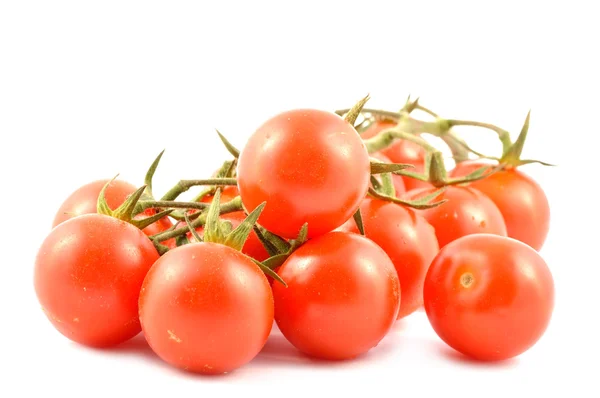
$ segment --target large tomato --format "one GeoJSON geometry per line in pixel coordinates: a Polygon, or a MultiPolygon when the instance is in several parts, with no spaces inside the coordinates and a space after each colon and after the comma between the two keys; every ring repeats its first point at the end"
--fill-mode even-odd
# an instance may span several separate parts
{"type": "Polygon", "coordinates": [[[554,288],[552,276],[545,262],[534,249],[514,239],[495,235],[477,234],[461,238],[444,247],[429,268],[424,289],[424,304],[427,315],[435,331],[447,344],[466,355],[482,360],[503,360],[519,355],[535,344],[545,331],[550,321],[554,303],[554,288]]]}
{"type": "MultiPolygon", "coordinates": [[[[105,192],[105,196],[108,206],[113,210],[117,208],[133,193],[138,189],[135,186],[127,182],[120,180],[98,180],[83,186],[72,193],[63,203],[56,214],[53,224],[54,227],[65,221],[83,214],[92,214],[97,213],[97,203],[99,194],[105,185],[110,182],[105,192]]],[[[144,232],[148,237],[171,228],[173,224],[169,217],[163,217],[158,221],[145,228],[144,232]]],[[[156,209],[148,209],[137,216],[136,219],[144,218],[156,214],[156,209]]],[[[171,239],[162,243],[170,247],[175,247],[175,240],[171,239]]]]}
{"type": "MultiPolygon", "coordinates": [[[[435,200],[449,200],[440,206],[418,211],[435,229],[437,238],[440,248],[453,241],[465,235],[480,233],[488,233],[506,236],[506,225],[498,207],[484,194],[473,188],[461,186],[450,186],[435,200]]],[[[409,199],[416,199],[434,192],[436,188],[414,190],[408,192],[405,197],[409,199]]]]}
{"type": "MultiPolygon", "coordinates": [[[[550,210],[548,200],[542,188],[532,178],[515,168],[499,171],[483,179],[471,183],[470,185],[485,194],[496,204],[503,216],[506,224],[508,236],[524,242],[537,250],[541,249],[548,234],[550,221],[550,210]]],[[[489,164],[476,161],[460,162],[451,173],[452,178],[464,176],[489,164]]]]}
{"type": "Polygon", "coordinates": [[[141,329],[138,317],[138,299],[141,286],[147,272],[159,256],[151,241],[137,228],[123,221],[107,216],[96,214],[87,214],[65,221],[53,229],[40,247],[35,264],[35,290],[40,303],[48,318],[58,331],[73,341],[90,346],[111,346],[125,341],[139,333],[141,329]]]}
{"type": "Polygon", "coordinates": [[[147,341],[156,354],[165,361],[179,368],[195,372],[212,374],[228,372],[241,366],[253,359],[263,347],[269,335],[273,322],[273,299],[270,287],[264,274],[250,259],[232,248],[217,243],[192,243],[167,252],[151,269],[144,281],[139,302],[141,323],[147,341]]]}
{"type": "Polygon", "coordinates": [[[400,304],[400,285],[397,274],[390,259],[383,250],[367,238],[351,233],[335,231],[308,241],[294,252],[279,269],[278,273],[289,286],[274,283],[272,287],[275,300],[275,319],[282,333],[294,346],[308,355],[328,359],[348,359],[364,353],[377,345],[390,329],[397,317],[400,304]]]}
{"type": "MultiPolygon", "coordinates": [[[[425,219],[414,211],[401,205],[376,199],[366,198],[361,206],[361,213],[366,237],[372,240],[386,252],[392,261],[398,274],[402,291],[402,298],[398,318],[408,315],[423,305],[422,291],[426,273],[431,262],[438,252],[439,248],[434,229],[425,219]]],[[[358,229],[353,218],[339,228],[346,231],[358,233],[358,229]]]]}
{"type": "Polygon", "coordinates": [[[356,211],[367,192],[370,176],[370,162],[365,146],[353,126],[334,113],[309,109],[301,109],[284,112],[268,120],[251,136],[239,157],[238,174],[238,184],[242,200],[248,211],[252,211],[263,202],[267,203],[259,219],[259,223],[269,230],[285,238],[296,238],[303,224],[308,223],[308,237],[320,236],[340,226],[356,211]]]}
{"type": "MultiPolygon", "coordinates": [[[[397,140],[390,146],[379,152],[395,163],[411,164],[416,167],[410,169],[411,172],[419,173],[423,173],[426,154],[425,150],[417,144],[410,141],[402,140],[397,140]]],[[[366,129],[360,136],[364,139],[372,138],[384,130],[392,128],[397,124],[395,122],[387,120],[376,120],[373,124],[366,129]]],[[[403,178],[406,191],[422,188],[429,188],[432,184],[409,177],[401,176],[403,178]]]]}

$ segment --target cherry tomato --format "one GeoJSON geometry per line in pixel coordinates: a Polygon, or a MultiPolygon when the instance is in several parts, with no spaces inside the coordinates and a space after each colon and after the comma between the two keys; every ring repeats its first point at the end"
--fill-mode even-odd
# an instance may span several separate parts
{"type": "Polygon", "coordinates": [[[128,223],[111,217],[97,214],[87,214],[65,221],[53,229],[40,247],[35,264],[35,290],[40,303],[48,318],[58,331],[73,341],[86,345],[100,347],[116,345],[137,335],[141,330],[138,318],[138,297],[144,277],[159,255],[151,242],[139,229],[128,223]]]}
{"type": "Polygon", "coordinates": [[[523,353],[537,342],[545,331],[550,321],[554,303],[554,288],[552,275],[544,261],[534,249],[514,239],[490,234],[476,234],[461,238],[445,246],[431,264],[424,286],[424,303],[427,316],[436,332],[447,344],[466,355],[482,360],[504,360],[523,353]]]}
{"type": "Polygon", "coordinates": [[[303,224],[308,223],[308,238],[319,236],[340,226],[356,211],[367,192],[370,176],[369,156],[363,143],[353,126],[334,113],[309,109],[301,109],[284,112],[268,120],[251,136],[239,157],[238,172],[238,184],[242,200],[248,211],[252,211],[263,202],[267,203],[259,219],[259,223],[269,230],[285,238],[296,238],[303,224]]]}
{"type": "Polygon", "coordinates": [[[273,324],[273,299],[270,287],[264,274],[250,259],[232,248],[217,243],[192,243],[167,252],[153,266],[144,281],[139,302],[142,327],[147,341],[156,354],[165,361],[179,368],[199,373],[214,374],[232,371],[253,359],[264,346],[273,324]]]}
{"type": "MultiPolygon", "coordinates": [[[[117,208],[133,193],[138,189],[135,186],[127,182],[120,180],[100,180],[84,185],[75,191],[63,202],[56,215],[53,223],[53,227],[67,220],[80,215],[97,213],[97,203],[99,194],[105,185],[110,182],[105,192],[105,197],[108,205],[113,210],[117,208]]],[[[168,217],[165,217],[142,230],[147,236],[151,236],[169,229],[173,224],[168,217]]],[[[148,209],[134,218],[138,219],[144,218],[156,214],[156,209],[148,209]]],[[[161,243],[171,247],[175,247],[175,240],[171,239],[161,243]]]]}
{"type": "MultiPolygon", "coordinates": [[[[532,178],[515,168],[499,171],[483,179],[470,183],[470,185],[487,195],[496,205],[502,213],[506,224],[508,236],[524,242],[537,250],[541,249],[546,239],[549,230],[550,218],[550,210],[548,200],[542,188],[532,178]]],[[[451,173],[454,178],[464,176],[488,164],[482,162],[471,161],[459,163],[451,173]]]]}
{"type": "MultiPolygon", "coordinates": [[[[396,197],[406,192],[405,184],[402,176],[395,174],[391,175],[395,191],[396,197]]],[[[378,152],[378,153],[371,154],[371,157],[375,158],[383,162],[390,163],[394,163],[384,155],[378,152]]],[[[377,180],[381,182],[381,178],[378,176],[376,176],[377,180]]]]}
{"type": "MultiPolygon", "coordinates": [[[[392,261],[398,274],[402,291],[402,299],[398,319],[408,315],[423,305],[422,291],[426,273],[431,262],[438,252],[439,248],[434,229],[423,217],[417,214],[412,210],[401,205],[376,199],[366,198],[361,206],[361,213],[366,237],[372,240],[386,252],[392,261]]],[[[355,233],[359,232],[354,219],[350,219],[339,229],[355,233]]]]}
{"type": "Polygon", "coordinates": [[[279,269],[278,273],[287,284],[287,288],[276,282],[272,287],[275,300],[275,319],[283,335],[299,350],[309,355],[326,359],[349,359],[364,353],[376,346],[389,331],[397,317],[400,305],[400,284],[393,264],[384,251],[369,239],[352,233],[334,231],[309,241],[295,251],[279,269]]]}
{"type": "MultiPolygon", "coordinates": [[[[449,186],[436,200],[449,200],[440,206],[418,211],[435,229],[437,238],[440,248],[453,241],[463,236],[478,233],[488,233],[506,236],[506,227],[503,217],[496,205],[484,194],[473,188],[461,186],[449,186]]],[[[416,199],[434,192],[436,188],[409,191],[406,195],[407,199],[416,199]]]]}
{"type": "MultiPolygon", "coordinates": [[[[63,222],[79,215],[97,213],[97,205],[98,197],[102,189],[110,180],[98,180],[85,185],[74,191],[62,204],[56,214],[52,226],[54,227],[63,222]]],[[[122,180],[113,180],[106,189],[105,195],[108,206],[112,209],[116,209],[137,189],[134,185],[122,180]]]]}
{"type": "MultiPolygon", "coordinates": [[[[402,140],[397,140],[390,146],[379,152],[395,163],[413,164],[415,167],[410,169],[411,172],[419,173],[423,173],[426,153],[424,149],[417,144],[410,141],[402,140]]],[[[397,124],[389,120],[377,120],[360,135],[364,139],[372,138],[384,130],[392,128],[397,124]]],[[[408,191],[420,188],[428,188],[432,186],[429,183],[405,176],[398,176],[403,178],[405,190],[408,191]]]]}

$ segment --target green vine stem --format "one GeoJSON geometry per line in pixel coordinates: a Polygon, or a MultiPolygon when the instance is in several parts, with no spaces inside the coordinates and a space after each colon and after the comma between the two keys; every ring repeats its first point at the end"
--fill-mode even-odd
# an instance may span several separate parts
{"type": "Polygon", "coordinates": [[[193,209],[202,210],[206,209],[209,205],[208,203],[194,202],[168,201],[150,201],[142,200],[138,202],[139,212],[143,212],[145,210],[149,208],[164,208],[193,209]]]}
{"type": "Polygon", "coordinates": [[[211,178],[213,179],[190,180],[181,180],[162,197],[161,200],[166,201],[172,200],[176,199],[179,195],[185,192],[191,188],[195,186],[211,185],[224,186],[233,186],[237,185],[237,180],[234,178],[211,178]]]}
{"type": "MultiPolygon", "coordinates": [[[[176,238],[189,232],[189,226],[185,224],[185,226],[162,232],[150,237],[154,242],[162,242],[172,238],[176,238]]],[[[237,197],[228,202],[221,204],[219,208],[219,214],[224,214],[243,210],[241,199],[238,195],[237,197]]],[[[206,222],[207,215],[206,211],[201,213],[195,213],[199,215],[189,224],[194,228],[202,227],[206,222]]],[[[188,218],[191,219],[194,214],[193,214],[188,218]]]]}
{"type": "Polygon", "coordinates": [[[374,153],[388,147],[396,140],[401,139],[413,142],[421,146],[428,152],[439,152],[438,150],[421,137],[402,130],[398,126],[383,131],[371,138],[364,141],[364,143],[369,153],[374,153]]]}

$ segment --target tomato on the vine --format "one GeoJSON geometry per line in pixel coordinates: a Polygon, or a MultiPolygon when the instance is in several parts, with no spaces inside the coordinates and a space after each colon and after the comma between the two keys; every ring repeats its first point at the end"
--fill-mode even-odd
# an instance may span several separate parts
{"type": "Polygon", "coordinates": [[[552,275],[545,262],[536,251],[529,246],[514,239],[490,234],[477,234],[461,238],[445,246],[431,264],[424,286],[424,305],[428,318],[436,332],[447,344],[466,355],[482,360],[503,360],[519,355],[535,344],[544,333],[550,321],[554,304],[554,288],[552,275]]]}
{"type": "MultiPolygon", "coordinates": [[[[415,173],[423,173],[426,154],[425,150],[419,145],[413,142],[405,140],[396,140],[393,144],[379,152],[389,159],[392,163],[398,163],[411,164],[415,167],[409,170],[415,173]]],[[[374,137],[384,130],[395,127],[396,123],[390,120],[376,120],[361,134],[361,138],[366,139],[374,137]]],[[[422,188],[429,188],[432,184],[406,176],[400,176],[403,180],[406,191],[422,188]]],[[[370,155],[375,157],[375,154],[370,155]]]]}
{"type": "MultiPolygon", "coordinates": [[[[444,192],[435,199],[439,201],[446,199],[445,203],[433,208],[418,211],[435,229],[437,238],[440,248],[453,241],[466,235],[480,233],[489,233],[503,236],[507,235],[505,223],[501,213],[497,206],[484,194],[473,188],[461,186],[448,186],[444,192]]],[[[405,197],[409,199],[417,199],[435,192],[437,188],[415,190],[408,192],[405,197]]]]}
{"type": "Polygon", "coordinates": [[[143,331],[150,346],[157,355],[165,361],[179,368],[200,373],[213,374],[231,371],[245,364],[255,357],[265,344],[273,324],[273,296],[265,275],[247,256],[227,246],[215,243],[192,243],[169,251],[156,262],[145,278],[139,299],[140,315],[143,331]]]}
{"type": "Polygon", "coordinates": [[[288,286],[277,283],[272,285],[275,302],[275,319],[283,335],[299,350],[311,356],[329,359],[349,359],[364,353],[376,346],[389,331],[397,317],[400,305],[400,284],[393,264],[384,251],[369,239],[353,233],[334,231],[308,241],[289,256],[277,272],[288,286]]]}
{"type": "MultiPolygon", "coordinates": [[[[63,203],[56,214],[53,224],[54,227],[67,220],[85,214],[93,214],[97,213],[97,204],[99,195],[105,185],[109,183],[105,191],[105,196],[108,206],[113,210],[119,207],[137,188],[133,185],[125,181],[119,180],[98,180],[85,185],[79,188],[70,195],[63,203]]],[[[160,233],[170,228],[174,225],[168,216],[163,218],[143,229],[143,231],[147,236],[151,236],[160,233]]],[[[156,209],[150,208],[137,215],[134,219],[142,219],[156,214],[156,209]]],[[[175,247],[175,240],[171,239],[161,243],[169,247],[175,247]]]]}
{"type": "Polygon", "coordinates": [[[370,160],[364,144],[352,125],[334,113],[310,109],[299,109],[281,113],[265,122],[250,138],[240,154],[237,171],[240,194],[245,206],[250,212],[266,200],[266,206],[259,219],[259,223],[269,230],[285,238],[296,238],[304,223],[308,223],[308,238],[319,236],[340,226],[356,211],[367,192],[370,176],[370,160]]]}
{"type": "Polygon", "coordinates": [[[85,345],[101,347],[115,345],[127,340],[139,333],[141,329],[138,317],[138,297],[145,275],[159,256],[154,246],[144,233],[134,226],[118,219],[98,214],[86,214],[63,222],[55,227],[45,239],[36,257],[34,283],[38,299],[49,320],[60,333],[72,340],[85,345]]]}
{"type": "MultiPolygon", "coordinates": [[[[407,316],[423,305],[423,285],[429,265],[438,252],[439,248],[434,228],[421,216],[414,211],[401,205],[376,199],[366,198],[361,206],[361,212],[365,236],[380,246],[388,255],[392,261],[398,274],[402,291],[402,297],[398,319],[407,316]]],[[[354,219],[350,219],[339,229],[356,233],[359,232],[354,219]]]]}
{"type": "MultiPolygon", "coordinates": [[[[550,221],[550,209],[548,200],[541,186],[530,177],[515,167],[498,171],[480,180],[473,182],[469,185],[486,194],[498,207],[505,220],[508,236],[524,242],[537,250],[541,249],[548,234],[550,221]]],[[[479,161],[460,162],[451,172],[452,177],[461,177],[490,164],[479,161]]]]}

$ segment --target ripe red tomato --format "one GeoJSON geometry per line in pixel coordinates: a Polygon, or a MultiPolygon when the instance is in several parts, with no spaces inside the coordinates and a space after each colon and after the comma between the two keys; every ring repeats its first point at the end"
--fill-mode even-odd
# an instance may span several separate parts
{"type": "Polygon", "coordinates": [[[308,223],[308,238],[319,236],[340,226],[356,211],[367,192],[370,176],[369,156],[363,143],[353,126],[334,113],[309,109],[301,109],[284,112],[268,120],[251,136],[239,157],[238,172],[238,184],[242,200],[248,211],[252,211],[263,202],[267,203],[259,219],[259,223],[269,230],[285,238],[296,238],[303,224],[308,223]]]}
{"type": "MultiPolygon", "coordinates": [[[[395,191],[396,197],[406,192],[405,184],[402,176],[395,174],[391,175],[395,191]]],[[[381,153],[377,152],[378,153],[371,154],[371,157],[375,158],[383,162],[390,163],[394,163],[391,160],[381,153]]],[[[381,182],[381,178],[376,176],[376,177],[381,182]]]]}
{"type": "MultiPolygon", "coordinates": [[[[93,214],[97,213],[97,203],[100,192],[110,180],[100,180],[84,185],[75,191],[63,202],[56,215],[53,224],[54,227],[65,221],[83,214],[93,214]]],[[[117,208],[133,193],[138,189],[135,186],[127,182],[120,180],[112,180],[105,191],[105,197],[108,205],[113,210],[117,208]]],[[[168,217],[164,217],[157,222],[150,225],[143,230],[146,235],[149,236],[162,232],[170,228],[173,224],[168,217]]],[[[136,219],[144,218],[156,214],[156,209],[147,209],[146,211],[136,216],[136,219]]],[[[175,247],[175,240],[171,239],[162,243],[170,247],[175,247]]]]}
{"type": "MultiPolygon", "coordinates": [[[[79,215],[97,213],[97,205],[98,197],[102,189],[110,180],[98,180],[85,185],[74,191],[62,204],[56,214],[52,226],[54,227],[63,222],[79,215]]],[[[113,180],[106,189],[105,194],[107,203],[111,209],[116,209],[137,189],[134,185],[122,180],[113,180]]]]}
{"type": "MultiPolygon", "coordinates": [[[[436,200],[446,199],[449,201],[437,207],[418,211],[435,229],[437,238],[440,248],[453,241],[463,236],[478,233],[489,233],[503,236],[507,236],[506,227],[502,215],[496,205],[484,194],[473,188],[461,186],[449,186],[436,200]]],[[[436,188],[409,191],[405,196],[409,199],[416,199],[434,192],[436,188]]]]}
{"type": "Polygon", "coordinates": [[[193,243],[175,249],[164,254],[151,269],[144,281],[139,302],[142,327],[147,341],[156,354],[165,361],[179,368],[199,373],[214,374],[232,371],[253,359],[264,346],[273,324],[273,299],[270,287],[264,274],[250,259],[232,248],[214,243],[193,243]]]}
{"type": "Polygon", "coordinates": [[[427,315],[437,334],[450,346],[466,355],[482,360],[503,360],[519,355],[535,344],[545,331],[550,321],[554,303],[554,288],[552,276],[546,264],[537,252],[530,247],[514,239],[495,235],[478,234],[460,238],[442,249],[429,268],[424,289],[424,304],[427,315]]]}
{"type": "MultiPolygon", "coordinates": [[[[410,169],[411,172],[419,173],[423,173],[426,153],[424,149],[417,144],[410,141],[402,140],[397,140],[390,146],[379,152],[395,163],[413,164],[415,167],[410,169]]],[[[384,130],[392,128],[397,124],[392,121],[386,120],[377,120],[360,135],[364,139],[372,138],[384,130]]],[[[432,184],[409,177],[400,176],[404,180],[405,191],[408,191],[420,188],[430,188],[432,184]]]]}
{"type": "MultiPolygon", "coordinates": [[[[439,248],[434,229],[425,219],[412,210],[401,205],[376,199],[366,198],[361,206],[361,213],[366,237],[372,240],[386,252],[392,261],[398,274],[402,291],[402,298],[398,318],[401,318],[413,312],[423,304],[423,285],[429,265],[438,252],[439,248]]],[[[358,229],[354,220],[350,219],[339,229],[351,232],[358,233],[358,229]]]]}
{"type": "MultiPolygon", "coordinates": [[[[506,224],[508,236],[524,242],[537,250],[541,249],[546,239],[549,230],[550,218],[550,210],[548,200],[542,188],[532,178],[515,168],[499,171],[481,180],[475,181],[469,185],[484,193],[496,204],[503,216],[506,224]]],[[[489,163],[470,161],[459,163],[451,173],[452,178],[464,176],[489,163]]]]}
{"type": "Polygon", "coordinates": [[[40,303],[48,318],[57,330],[70,339],[84,345],[101,347],[119,344],[138,334],[141,330],[138,318],[138,297],[144,277],[159,255],[151,242],[139,229],[128,223],[111,217],[97,214],[87,214],[63,222],[53,229],[40,247],[35,264],[35,290],[40,303]]]}
{"type": "Polygon", "coordinates": [[[383,250],[367,238],[351,233],[334,231],[309,241],[295,251],[277,271],[287,284],[287,288],[276,282],[272,287],[275,300],[275,319],[283,335],[299,350],[311,356],[329,359],[346,359],[355,357],[366,352],[377,345],[390,329],[397,317],[400,304],[400,285],[397,274],[390,259],[383,250]]]}

